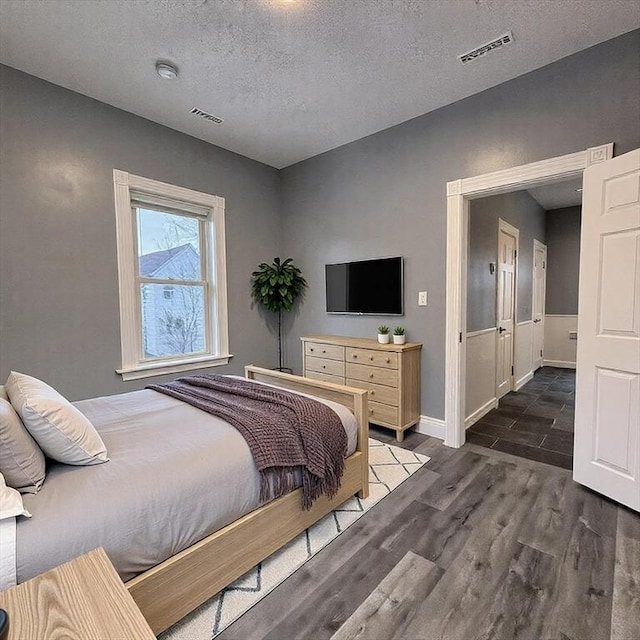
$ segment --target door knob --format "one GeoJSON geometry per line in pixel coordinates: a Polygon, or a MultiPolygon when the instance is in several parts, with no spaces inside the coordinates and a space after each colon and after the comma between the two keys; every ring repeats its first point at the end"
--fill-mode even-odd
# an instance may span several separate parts
{"type": "Polygon", "coordinates": [[[506,331],[506,329],[502,327],[499,327],[499,333],[502,333],[506,331]]]}

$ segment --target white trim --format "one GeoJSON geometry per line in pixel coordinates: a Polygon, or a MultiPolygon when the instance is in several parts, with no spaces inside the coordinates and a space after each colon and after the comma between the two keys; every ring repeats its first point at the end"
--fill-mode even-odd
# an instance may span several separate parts
{"type": "Polygon", "coordinates": [[[544,313],[545,317],[556,318],[578,318],[578,314],[545,314],[544,313]]]}
{"type": "Polygon", "coordinates": [[[494,332],[494,334],[497,329],[494,325],[494,327],[486,328],[487,329],[477,330],[472,332],[468,332],[466,335],[467,339],[479,336],[485,334],[493,332],[494,332]]]}
{"type": "Polygon", "coordinates": [[[455,447],[463,446],[465,438],[464,420],[466,349],[466,299],[467,295],[466,278],[469,203],[471,199],[528,188],[549,182],[581,175],[586,167],[610,159],[613,154],[613,142],[574,153],[478,176],[453,181],[446,183],[447,205],[446,309],[445,416],[446,434],[445,445],[455,447]]]}
{"type": "Polygon", "coordinates": [[[140,366],[128,369],[119,369],[115,371],[122,376],[123,381],[135,380],[150,377],[162,375],[223,365],[227,364],[233,356],[231,353],[226,355],[197,357],[185,359],[178,361],[162,361],[145,364],[140,366]]]}
{"type": "Polygon", "coordinates": [[[549,366],[559,368],[576,369],[576,362],[571,362],[555,360],[548,360],[544,359],[543,362],[543,366],[549,366]]]}
{"type": "Polygon", "coordinates": [[[499,403],[498,399],[495,397],[490,400],[486,402],[483,406],[478,409],[465,419],[465,430],[477,422],[488,413],[492,410],[498,407],[499,403]]]}
{"type": "Polygon", "coordinates": [[[229,351],[225,236],[225,203],[224,198],[130,174],[114,168],[113,172],[116,222],[120,312],[122,367],[116,370],[125,381],[171,373],[226,364],[230,359],[229,351]],[[136,278],[135,222],[131,202],[136,198],[162,201],[201,217],[205,254],[202,258],[207,281],[204,288],[208,292],[205,320],[208,352],[198,355],[190,354],[183,358],[173,358],[150,362],[142,360],[139,297],[136,278]],[[213,250],[214,262],[209,257],[213,250]]]}
{"type": "Polygon", "coordinates": [[[445,440],[445,421],[443,420],[427,416],[421,415],[419,423],[415,426],[414,431],[421,434],[430,436],[445,440]]]}
{"type": "Polygon", "coordinates": [[[517,391],[521,388],[527,383],[532,380],[534,376],[534,372],[530,371],[521,378],[520,379],[516,381],[515,390],[516,391],[517,391]]]}

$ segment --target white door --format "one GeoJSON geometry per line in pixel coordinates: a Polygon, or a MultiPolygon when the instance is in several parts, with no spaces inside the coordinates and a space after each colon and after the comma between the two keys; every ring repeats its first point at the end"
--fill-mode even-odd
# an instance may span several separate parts
{"type": "Polygon", "coordinates": [[[579,298],[574,464],[574,480],[638,511],[640,507],[640,149],[587,168],[584,173],[579,298]]]}
{"type": "Polygon", "coordinates": [[[532,349],[533,355],[533,359],[532,368],[534,371],[541,367],[543,362],[544,324],[544,318],[546,287],[546,272],[547,246],[534,239],[533,248],[533,299],[532,306],[533,326],[532,337],[533,345],[532,349]]]}
{"type": "Polygon", "coordinates": [[[497,328],[496,377],[496,397],[499,399],[514,388],[513,381],[514,374],[513,365],[515,314],[516,268],[516,261],[519,231],[504,221],[499,219],[497,280],[497,312],[496,316],[497,328]]]}

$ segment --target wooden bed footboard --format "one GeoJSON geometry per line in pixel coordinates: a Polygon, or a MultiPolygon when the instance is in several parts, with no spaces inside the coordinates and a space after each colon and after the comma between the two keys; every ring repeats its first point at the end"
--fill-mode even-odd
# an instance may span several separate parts
{"type": "Polygon", "coordinates": [[[156,635],[166,629],[260,562],[269,556],[354,494],[366,497],[368,493],[368,440],[367,395],[366,391],[251,366],[245,368],[245,377],[286,389],[310,394],[340,403],[353,411],[358,423],[358,441],[356,451],[346,459],[341,488],[332,500],[322,495],[307,512],[302,509],[302,489],[298,489],[253,511],[126,583],[128,589],[156,635]]]}

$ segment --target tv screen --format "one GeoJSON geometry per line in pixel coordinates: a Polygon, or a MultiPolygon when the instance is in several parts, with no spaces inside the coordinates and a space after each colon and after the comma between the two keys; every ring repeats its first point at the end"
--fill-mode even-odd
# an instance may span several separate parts
{"type": "Polygon", "coordinates": [[[336,264],[329,264],[325,266],[326,284],[326,310],[330,313],[388,315],[403,315],[403,257],[393,257],[336,264]]]}

